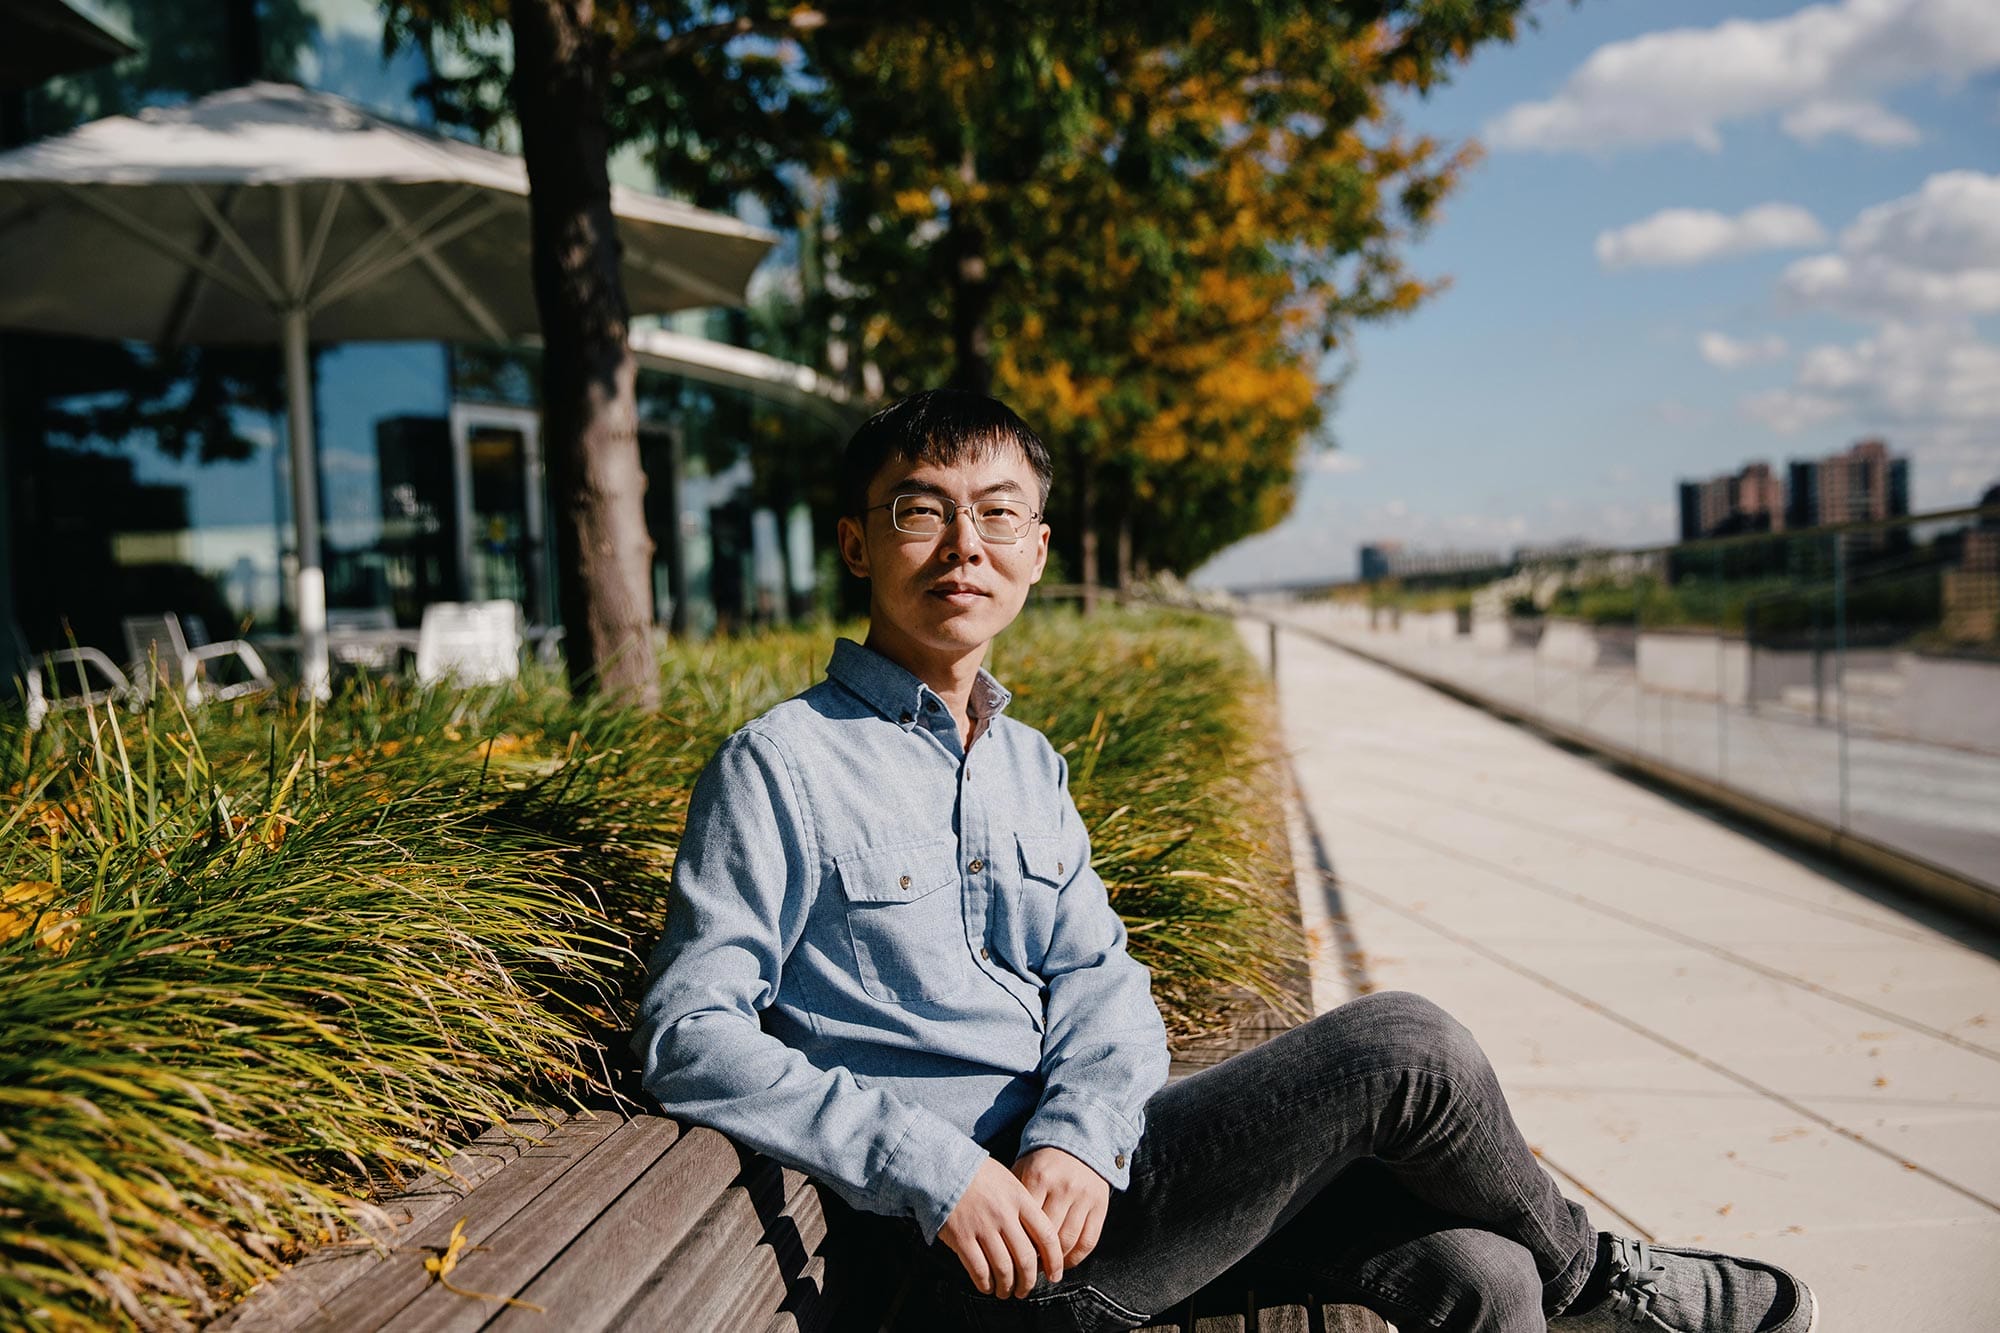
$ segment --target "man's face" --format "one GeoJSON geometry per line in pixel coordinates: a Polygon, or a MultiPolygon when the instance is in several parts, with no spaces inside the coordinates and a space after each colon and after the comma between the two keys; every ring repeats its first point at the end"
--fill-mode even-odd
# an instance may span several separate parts
{"type": "Polygon", "coordinates": [[[1037,515],[1042,503],[1038,480],[1021,450],[1004,447],[981,459],[948,465],[892,461],[879,471],[868,489],[869,506],[890,506],[899,495],[926,497],[918,507],[934,514],[952,509],[947,500],[962,506],[935,536],[898,531],[890,508],[872,508],[864,515],[839,520],[841,554],[852,572],[871,581],[871,634],[883,634],[926,652],[958,656],[984,647],[1015,618],[1046,565],[1050,528],[1037,517],[1014,543],[999,542],[977,531],[975,516],[1007,505],[1022,516],[1037,515]]]}

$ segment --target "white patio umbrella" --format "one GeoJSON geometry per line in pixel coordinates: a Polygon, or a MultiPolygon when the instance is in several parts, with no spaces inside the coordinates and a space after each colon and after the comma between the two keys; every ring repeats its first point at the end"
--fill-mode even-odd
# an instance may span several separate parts
{"type": "MultiPolygon", "coordinates": [[[[522,160],[389,121],[340,98],[287,85],[257,82],[179,107],[103,119],[0,156],[0,327],[166,344],[281,342],[288,386],[292,490],[298,549],[296,592],[303,685],[323,693],[328,673],[308,341],[381,340],[509,341],[539,331],[531,283],[527,177],[522,160]]],[[[626,295],[635,315],[708,305],[742,305],[749,276],[775,239],[771,233],[726,216],[614,186],[626,295]]]]}

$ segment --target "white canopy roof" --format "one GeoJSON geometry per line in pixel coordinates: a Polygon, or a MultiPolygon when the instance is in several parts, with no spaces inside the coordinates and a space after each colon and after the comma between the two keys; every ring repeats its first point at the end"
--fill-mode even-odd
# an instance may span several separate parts
{"type": "MultiPolygon", "coordinates": [[[[392,122],[340,98],[288,85],[257,83],[176,107],[98,121],[0,156],[0,324],[57,332],[169,342],[276,341],[280,308],[302,301],[315,340],[504,339],[533,334],[538,324],[529,273],[528,182],[521,159],[392,122]]],[[[732,217],[614,186],[628,302],[634,314],[742,302],[750,274],[775,237],[732,217]]]]}

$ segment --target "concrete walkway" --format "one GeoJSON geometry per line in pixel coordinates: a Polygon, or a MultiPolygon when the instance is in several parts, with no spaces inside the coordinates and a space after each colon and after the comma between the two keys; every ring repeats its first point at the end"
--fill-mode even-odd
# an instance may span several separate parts
{"type": "MultiPolygon", "coordinates": [[[[2000,938],[1965,929],[1868,882],[1603,770],[1599,765],[1338,649],[1286,634],[1280,648],[1280,707],[1301,793],[1294,829],[1314,958],[1314,1004],[1324,1010],[1363,988],[1419,990],[1471,1026],[1494,1061],[1527,1136],[1559,1180],[1607,1228],[1772,1258],[1805,1276],[1821,1296],[1823,1333],[1923,1330],[1950,1333],[2000,1327],[2000,938]]],[[[1245,640],[1262,656],[1265,627],[1245,622],[1245,640]]]]}

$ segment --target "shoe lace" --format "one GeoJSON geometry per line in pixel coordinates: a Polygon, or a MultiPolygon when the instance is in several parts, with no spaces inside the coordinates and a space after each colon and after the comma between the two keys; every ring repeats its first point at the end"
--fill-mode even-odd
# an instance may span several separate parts
{"type": "Polygon", "coordinates": [[[1649,1243],[1642,1239],[1633,1240],[1612,1236],[1612,1272],[1609,1284],[1609,1297],[1612,1307],[1635,1322],[1646,1315],[1659,1295],[1659,1281],[1665,1272],[1665,1267],[1654,1262],[1649,1243]]]}

